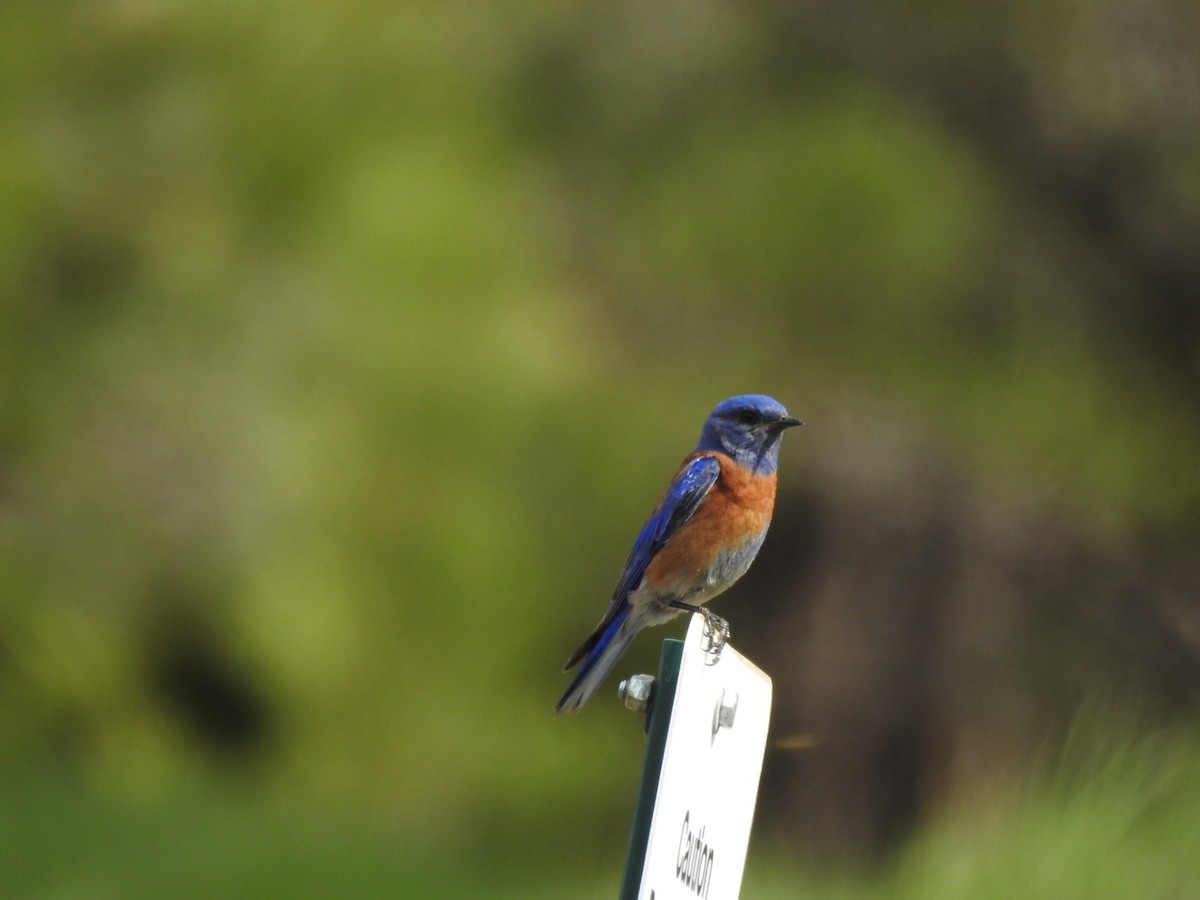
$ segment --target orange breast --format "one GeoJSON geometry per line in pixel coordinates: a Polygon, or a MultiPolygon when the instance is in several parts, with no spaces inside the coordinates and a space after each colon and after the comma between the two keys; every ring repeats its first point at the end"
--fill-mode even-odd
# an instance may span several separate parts
{"type": "Polygon", "coordinates": [[[776,475],[754,475],[735,465],[729,457],[720,453],[708,453],[720,461],[721,475],[692,518],[678,529],[647,567],[643,585],[657,593],[687,594],[697,592],[710,596],[727,587],[751,561],[771,520],[776,490],[776,475]],[[713,583],[711,579],[723,577],[714,571],[714,567],[735,569],[737,573],[724,584],[713,583]],[[747,557],[742,565],[739,558],[743,552],[747,557]]]}

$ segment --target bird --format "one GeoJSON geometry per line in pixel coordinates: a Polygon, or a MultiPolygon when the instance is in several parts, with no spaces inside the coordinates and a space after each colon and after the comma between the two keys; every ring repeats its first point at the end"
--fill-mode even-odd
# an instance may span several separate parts
{"type": "Polygon", "coordinates": [[[775,399],[760,393],[734,396],[718,403],[705,420],[696,447],[684,459],[635,540],[615,588],[607,612],[586,640],[570,655],[563,672],[579,667],[557,704],[556,713],[578,711],[597,690],[638,632],[649,626],[664,623],[683,612],[701,613],[727,637],[728,625],[701,606],[734,584],[748,569],[762,545],[773,513],[781,437],[787,429],[804,424],[775,399]]]}

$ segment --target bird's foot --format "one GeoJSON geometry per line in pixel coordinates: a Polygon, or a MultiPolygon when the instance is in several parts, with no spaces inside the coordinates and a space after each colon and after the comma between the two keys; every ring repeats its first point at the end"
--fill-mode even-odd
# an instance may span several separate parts
{"type": "Polygon", "coordinates": [[[707,607],[695,605],[679,600],[669,602],[670,607],[693,614],[700,614],[705,621],[702,637],[701,646],[707,657],[706,665],[715,665],[719,660],[722,651],[730,639],[731,633],[729,625],[727,621],[711,612],[707,607]]]}
{"type": "Polygon", "coordinates": [[[700,607],[697,611],[704,617],[705,621],[702,637],[702,648],[708,657],[706,661],[706,665],[715,665],[719,660],[722,651],[728,642],[731,636],[730,626],[726,620],[716,615],[705,607],[700,607]]]}

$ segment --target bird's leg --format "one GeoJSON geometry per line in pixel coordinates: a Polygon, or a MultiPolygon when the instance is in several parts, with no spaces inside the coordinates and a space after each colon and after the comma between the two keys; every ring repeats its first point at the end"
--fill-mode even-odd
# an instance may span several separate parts
{"type": "Polygon", "coordinates": [[[704,650],[711,656],[707,664],[712,665],[718,663],[721,652],[730,639],[731,635],[731,630],[728,622],[705,607],[687,603],[679,600],[674,600],[669,603],[671,607],[693,613],[698,613],[704,617],[705,623],[703,635],[704,639],[704,650]]]}

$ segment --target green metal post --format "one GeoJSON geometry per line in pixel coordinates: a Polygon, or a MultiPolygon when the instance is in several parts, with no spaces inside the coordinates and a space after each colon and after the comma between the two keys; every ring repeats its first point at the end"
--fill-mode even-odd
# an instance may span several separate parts
{"type": "Polygon", "coordinates": [[[647,846],[661,772],[668,728],[678,680],[684,645],[684,641],[669,639],[664,641],[651,709],[646,722],[647,742],[640,784],[635,809],[626,866],[620,896],[621,900],[636,900],[642,877],[647,846]]]}

